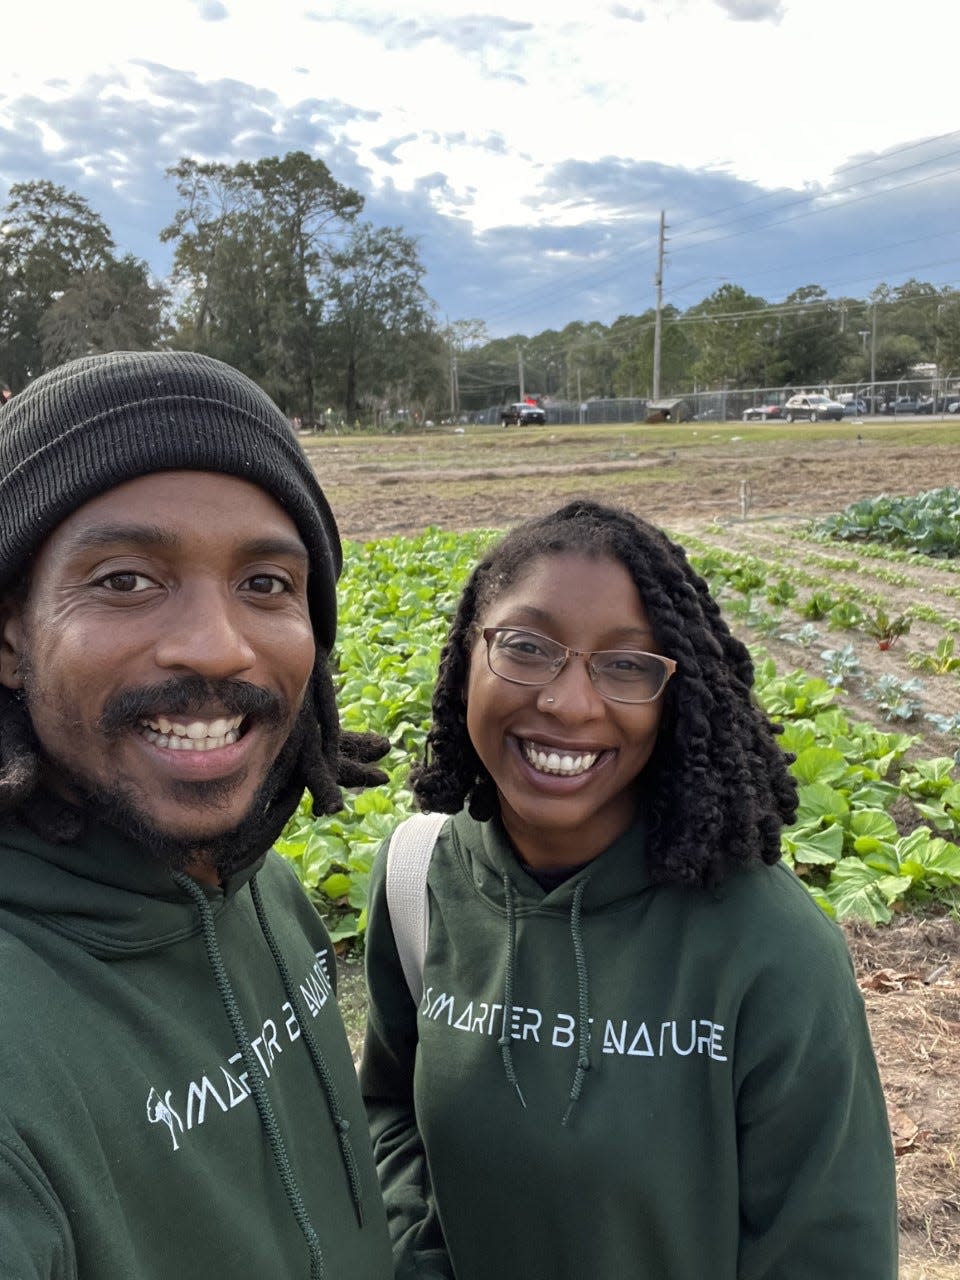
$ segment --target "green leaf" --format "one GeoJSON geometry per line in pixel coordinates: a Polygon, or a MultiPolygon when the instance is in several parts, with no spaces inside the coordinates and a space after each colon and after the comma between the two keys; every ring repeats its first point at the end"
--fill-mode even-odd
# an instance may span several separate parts
{"type": "Polygon", "coordinates": [[[343,873],[333,873],[324,880],[320,887],[325,895],[332,900],[336,901],[347,896],[351,887],[351,878],[343,873]]]}
{"type": "Polygon", "coordinates": [[[824,865],[836,863],[842,854],[844,836],[842,827],[834,824],[823,830],[812,832],[802,831],[793,836],[783,833],[782,842],[797,864],[824,865]]]}
{"type": "Polygon", "coordinates": [[[798,801],[797,822],[810,822],[825,818],[840,819],[849,812],[848,802],[840,792],[826,784],[817,782],[798,787],[798,801]]]}
{"type": "Polygon", "coordinates": [[[360,935],[359,921],[356,917],[343,916],[339,924],[331,926],[328,922],[328,931],[330,938],[333,943],[355,939],[360,935]]]}
{"type": "Polygon", "coordinates": [[[850,814],[848,827],[852,835],[857,839],[868,838],[883,842],[895,841],[898,836],[897,826],[893,819],[886,813],[873,809],[861,809],[850,814]]]}
{"type": "Polygon", "coordinates": [[[395,808],[392,800],[379,789],[371,788],[359,794],[356,798],[354,804],[354,812],[358,815],[394,813],[395,808]]]}
{"type": "Polygon", "coordinates": [[[790,769],[799,782],[809,784],[816,782],[828,783],[839,780],[847,771],[847,763],[840,751],[816,745],[800,752],[790,769]]]}
{"type": "Polygon", "coordinates": [[[873,924],[888,923],[892,914],[887,900],[878,883],[884,877],[857,858],[845,858],[835,866],[826,893],[827,898],[834,907],[838,918],[857,917],[873,924]]]}

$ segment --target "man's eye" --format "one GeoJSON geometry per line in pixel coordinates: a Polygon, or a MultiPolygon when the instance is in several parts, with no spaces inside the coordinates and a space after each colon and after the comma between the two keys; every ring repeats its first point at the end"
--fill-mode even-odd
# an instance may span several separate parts
{"type": "Polygon", "coordinates": [[[290,584],[283,578],[270,574],[256,574],[247,579],[243,585],[256,594],[265,595],[278,595],[289,592],[291,588],[290,584]]]}
{"type": "Polygon", "coordinates": [[[114,592],[126,594],[141,592],[150,588],[155,585],[151,579],[144,575],[130,571],[120,571],[109,574],[98,580],[96,584],[114,592]]]}

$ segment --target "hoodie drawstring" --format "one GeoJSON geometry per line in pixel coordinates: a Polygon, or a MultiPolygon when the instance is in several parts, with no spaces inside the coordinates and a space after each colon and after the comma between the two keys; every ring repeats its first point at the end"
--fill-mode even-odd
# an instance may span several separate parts
{"type": "Polygon", "coordinates": [[[250,1090],[259,1114],[262,1126],[288,1201],[307,1244],[310,1258],[310,1280],[324,1280],[324,1262],[319,1239],[311,1221],[293,1172],[255,1054],[220,953],[212,909],[201,887],[190,876],[174,871],[171,878],[193,900],[199,915],[205,948],[218,990],[250,1083],[250,1090]]]}
{"type": "Polygon", "coordinates": [[[499,1041],[506,1076],[509,1083],[513,1085],[524,1108],[526,1103],[517,1078],[512,1055],[510,1024],[512,1014],[516,940],[516,923],[515,900],[513,884],[505,873],[503,879],[507,916],[507,952],[504,982],[502,1031],[499,1041]]]}
{"type": "MultiPolygon", "coordinates": [[[[569,1096],[569,1102],[561,1121],[562,1126],[566,1126],[573,1110],[581,1095],[586,1075],[590,1068],[589,1054],[590,1038],[588,973],[581,926],[582,902],[589,880],[585,878],[576,885],[570,912],[570,926],[573,945],[577,980],[577,1064],[569,1096]]],[[[499,1041],[507,1080],[515,1089],[522,1105],[527,1106],[517,1077],[512,1054],[510,1027],[512,1014],[516,953],[516,904],[514,887],[508,875],[503,874],[503,882],[507,920],[507,949],[503,996],[503,1016],[501,1034],[499,1041]]]]}
{"type": "Polygon", "coordinates": [[[577,1029],[578,1033],[577,1054],[577,1065],[569,1097],[569,1103],[561,1122],[565,1127],[575,1105],[580,1097],[586,1074],[590,1066],[588,1053],[590,1041],[588,975],[581,926],[581,906],[588,881],[584,878],[576,887],[571,908],[570,923],[574,951],[577,980],[577,1029]]]}
{"type": "Polygon", "coordinates": [[[350,1123],[343,1115],[337,1089],[329,1068],[313,1035],[285,961],[267,919],[258,882],[255,877],[250,882],[251,894],[259,923],[278,970],[287,996],[296,1013],[301,1032],[306,1043],[324,1092],[330,1116],[337,1133],[343,1162],[347,1176],[358,1225],[364,1226],[361,1184],[357,1161],[349,1134],[350,1123]]]}

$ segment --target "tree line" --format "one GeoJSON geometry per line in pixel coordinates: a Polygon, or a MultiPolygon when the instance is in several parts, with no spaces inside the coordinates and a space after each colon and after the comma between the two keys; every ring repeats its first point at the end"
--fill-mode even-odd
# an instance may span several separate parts
{"type": "Polygon", "coordinates": [[[82,196],[46,180],[13,185],[0,217],[0,378],[16,392],[41,372],[75,356],[119,349],[148,349],[166,345],[201,351],[237,366],[254,378],[289,415],[320,422],[330,406],[350,419],[395,407],[431,407],[445,387],[447,362],[416,241],[397,227],[376,227],[362,219],[363,195],[336,181],[325,164],[301,151],[230,166],[184,158],[167,173],[179,195],[173,221],[158,234],[174,248],[171,278],[153,282],[146,263],[132,255],[118,255],[108,226],[82,196]]]}
{"type": "MultiPolygon", "coordinates": [[[[83,197],[45,179],[14,185],[0,214],[0,381],[16,392],[40,372],[75,356],[112,350],[174,346],[202,351],[238,366],[260,383],[287,413],[309,423],[324,420],[329,410],[348,421],[434,418],[515,400],[522,393],[572,400],[649,395],[653,380],[654,312],[619,316],[611,325],[582,320],[535,334],[491,339],[480,318],[439,326],[416,240],[398,227],[377,227],[362,219],[364,196],[336,180],[323,161],[298,151],[229,166],[184,158],[167,173],[179,197],[172,221],[158,235],[174,247],[171,276],[159,283],[133,254],[118,254],[110,229],[83,197]]],[[[936,364],[939,377],[960,377],[960,293],[916,280],[892,288],[882,284],[867,298],[831,297],[820,285],[806,285],[775,304],[728,283],[685,311],[669,304],[662,312],[661,394],[722,387],[812,386],[903,379],[917,363],[936,364]]]]}
{"type": "MultiPolygon", "coordinates": [[[[801,287],[776,304],[727,283],[684,312],[669,304],[662,309],[661,395],[711,389],[802,387],[893,381],[907,377],[918,364],[935,365],[937,378],[960,378],[960,292],[912,279],[896,287],[880,284],[867,299],[833,298],[818,284],[801,287]]],[[[578,321],[534,335],[492,339],[475,326],[465,331],[456,354],[458,404],[465,412],[515,398],[523,385],[524,393],[578,402],[596,398],[650,396],[653,383],[654,310],[621,316],[610,325],[578,321]]]]}

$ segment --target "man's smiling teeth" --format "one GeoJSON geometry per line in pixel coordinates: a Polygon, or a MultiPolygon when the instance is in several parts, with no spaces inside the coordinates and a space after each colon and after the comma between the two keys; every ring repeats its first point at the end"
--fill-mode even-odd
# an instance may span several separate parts
{"type": "Polygon", "coordinates": [[[573,754],[540,747],[525,741],[522,745],[523,755],[529,764],[538,771],[561,776],[574,776],[586,772],[596,761],[600,753],[596,752],[573,754]]]}
{"type": "Polygon", "coordinates": [[[209,721],[196,720],[188,723],[174,722],[163,716],[141,720],[141,730],[148,741],[160,747],[178,750],[206,751],[224,747],[238,741],[243,716],[237,716],[209,721]]]}

